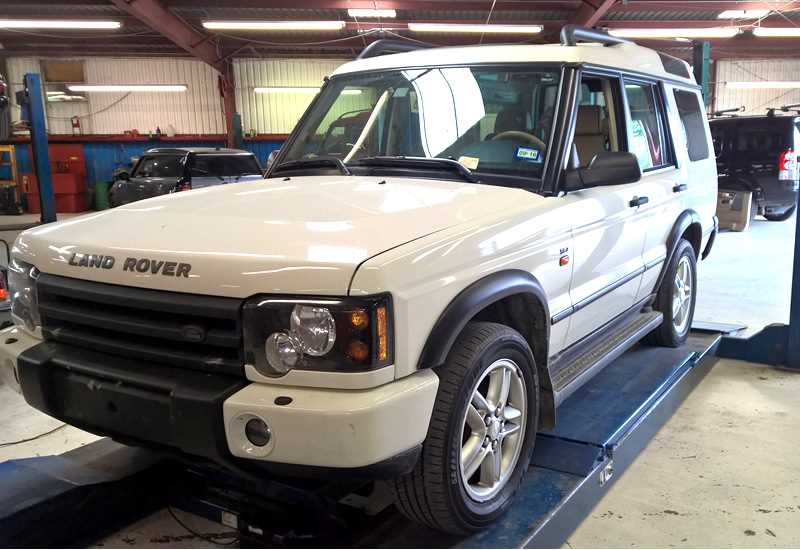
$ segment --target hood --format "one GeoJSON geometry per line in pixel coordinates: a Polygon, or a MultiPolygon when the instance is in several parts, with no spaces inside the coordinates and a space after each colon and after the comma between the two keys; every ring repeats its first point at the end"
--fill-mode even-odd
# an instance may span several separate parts
{"type": "Polygon", "coordinates": [[[494,186],[428,179],[328,176],[263,180],[214,187],[153,198],[121,207],[35,228],[21,234],[15,246],[15,254],[47,273],[109,283],[211,295],[245,297],[261,292],[333,295],[345,295],[356,268],[366,259],[408,242],[497,211],[504,211],[537,196],[522,190],[494,186]]]}

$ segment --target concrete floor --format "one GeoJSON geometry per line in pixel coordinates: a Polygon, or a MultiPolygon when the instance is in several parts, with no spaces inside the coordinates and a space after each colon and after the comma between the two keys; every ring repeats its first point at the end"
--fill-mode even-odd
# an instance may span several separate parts
{"type": "MultiPolygon", "coordinates": [[[[800,428],[794,416],[800,391],[800,374],[735,361],[721,360],[569,539],[564,547],[582,548],[621,547],[800,547],[800,456],[797,452],[800,428]]],[[[696,320],[747,323],[750,334],[770,322],[788,322],[794,221],[774,223],[756,220],[748,233],[721,233],[711,257],[702,265],[696,320]]],[[[95,440],[93,436],[59,423],[31,409],[15,394],[0,385],[0,460],[59,453],[95,440]],[[16,444],[8,443],[48,433],[32,441],[16,444]]],[[[189,533],[163,510],[99,542],[98,546],[121,547],[217,547],[212,543],[189,533]]],[[[177,511],[186,525],[218,542],[226,542],[227,528],[177,511]]]]}

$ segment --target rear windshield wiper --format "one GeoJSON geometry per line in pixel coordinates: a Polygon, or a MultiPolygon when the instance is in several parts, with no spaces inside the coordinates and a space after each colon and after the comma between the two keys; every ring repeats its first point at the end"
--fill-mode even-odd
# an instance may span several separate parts
{"type": "Polygon", "coordinates": [[[274,168],[273,173],[285,170],[290,170],[306,168],[311,168],[333,166],[339,169],[342,174],[347,175],[351,175],[350,171],[342,161],[342,160],[336,157],[316,157],[312,158],[284,161],[274,168]]]}
{"type": "Polygon", "coordinates": [[[398,156],[373,156],[371,157],[365,157],[354,160],[351,164],[355,165],[370,166],[401,167],[435,168],[439,169],[443,168],[458,173],[464,180],[474,183],[479,181],[475,174],[468,168],[464,166],[456,160],[443,158],[412,157],[398,156]]]}

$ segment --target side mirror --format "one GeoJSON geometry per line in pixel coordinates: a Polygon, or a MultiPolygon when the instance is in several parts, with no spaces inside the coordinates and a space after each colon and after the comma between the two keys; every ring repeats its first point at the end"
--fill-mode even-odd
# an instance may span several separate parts
{"type": "Polygon", "coordinates": [[[642,173],[636,156],[629,152],[601,152],[594,156],[587,167],[571,170],[566,173],[565,186],[565,191],[573,191],[585,188],[634,183],[641,179],[642,173]]]}
{"type": "Polygon", "coordinates": [[[279,149],[273,150],[268,156],[266,160],[264,175],[266,176],[267,172],[269,171],[271,167],[281,150],[280,147],[279,149]]]}
{"type": "Polygon", "coordinates": [[[118,175],[118,179],[124,181],[128,181],[130,178],[130,174],[127,172],[122,172],[118,175]]]}

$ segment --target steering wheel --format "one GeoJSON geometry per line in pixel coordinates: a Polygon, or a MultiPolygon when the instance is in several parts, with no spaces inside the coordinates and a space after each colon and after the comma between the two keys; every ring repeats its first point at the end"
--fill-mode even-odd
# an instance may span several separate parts
{"type": "Polygon", "coordinates": [[[539,147],[543,153],[547,146],[542,140],[535,136],[526,132],[514,130],[502,132],[494,136],[492,140],[498,140],[521,141],[539,147]]]}

